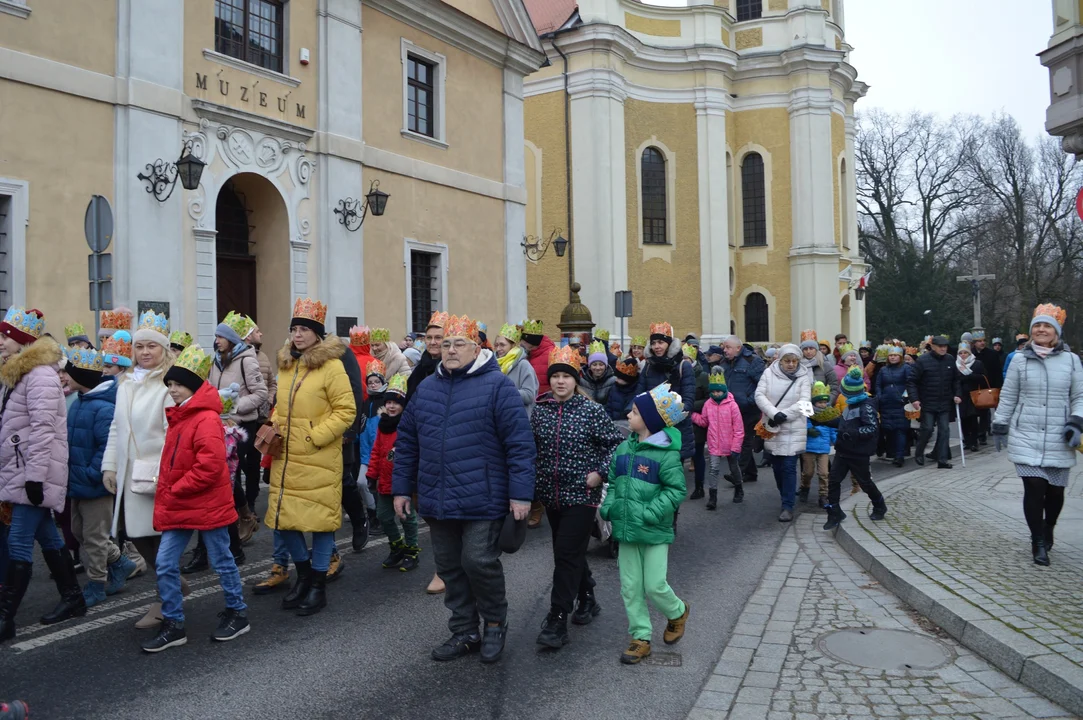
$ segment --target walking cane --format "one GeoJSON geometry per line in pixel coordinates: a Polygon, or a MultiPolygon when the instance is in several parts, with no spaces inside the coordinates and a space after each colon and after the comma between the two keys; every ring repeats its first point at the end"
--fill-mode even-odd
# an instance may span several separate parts
{"type": "Polygon", "coordinates": [[[957,403],[955,406],[960,438],[960,450],[962,466],[966,468],[965,453],[965,441],[963,435],[960,407],[957,403]]]}

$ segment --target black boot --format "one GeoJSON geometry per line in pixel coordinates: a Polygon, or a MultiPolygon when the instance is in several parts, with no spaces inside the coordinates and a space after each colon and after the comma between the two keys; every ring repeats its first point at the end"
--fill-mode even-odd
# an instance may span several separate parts
{"type": "MultiPolygon", "coordinates": [[[[201,537],[192,553],[190,561],[180,569],[181,574],[192,574],[207,569],[209,566],[207,552],[201,537]]],[[[154,558],[147,558],[148,562],[153,562],[154,558]]]]}
{"type": "Polygon", "coordinates": [[[874,502],[873,508],[869,516],[871,520],[876,521],[883,520],[887,511],[886,501],[885,503],[882,499],[878,504],[874,502]]]}
{"type": "Polygon", "coordinates": [[[1044,544],[1047,552],[1052,549],[1054,542],[1054,525],[1049,523],[1047,521],[1044,528],[1044,544]]]}
{"type": "Polygon", "coordinates": [[[717,489],[709,489],[709,498],[706,504],[706,509],[711,510],[715,510],[717,506],[717,489]]]}
{"type": "Polygon", "coordinates": [[[1032,535],[1032,551],[1034,563],[1041,566],[1048,566],[1050,563],[1045,545],[1044,535],[1032,535]]]}
{"type": "Polygon", "coordinates": [[[601,612],[601,608],[597,601],[593,590],[590,590],[578,599],[576,609],[572,616],[572,623],[578,625],[584,625],[588,624],[601,612]]]}
{"type": "Polygon", "coordinates": [[[15,617],[20,604],[27,589],[32,575],[32,563],[21,561],[9,560],[6,570],[5,581],[0,591],[0,643],[12,639],[15,635],[15,617]]]}
{"type": "Polygon", "coordinates": [[[367,514],[361,514],[361,519],[359,523],[352,525],[353,532],[352,535],[352,548],[355,553],[360,553],[367,544],[370,535],[367,514]]]}
{"type": "Polygon", "coordinates": [[[373,509],[367,509],[368,520],[369,536],[372,537],[384,535],[385,533],[379,520],[376,511],[373,509]]]}
{"type": "Polygon", "coordinates": [[[823,527],[824,530],[831,530],[838,527],[841,521],[845,519],[846,515],[837,504],[829,504],[824,507],[827,512],[828,518],[823,527]]]}
{"type": "Polygon", "coordinates": [[[569,642],[566,613],[559,611],[551,610],[543,621],[542,630],[537,639],[537,644],[556,649],[560,649],[569,642]]]}
{"type": "Polygon", "coordinates": [[[40,619],[41,624],[46,625],[58,623],[71,618],[86,615],[87,609],[82,590],[78,582],[71,554],[64,549],[59,550],[44,550],[42,554],[55,579],[56,586],[61,599],[52,612],[43,615],[40,619]]]}
{"type": "Polygon", "coordinates": [[[802,502],[807,502],[809,497],[810,487],[801,487],[798,489],[797,496],[798,500],[802,502]]]}
{"type": "Polygon", "coordinates": [[[702,499],[704,496],[704,490],[702,484],[697,483],[690,497],[691,500],[702,499]]]}
{"type": "Polygon", "coordinates": [[[739,484],[735,486],[733,499],[732,502],[735,503],[741,503],[744,498],[744,493],[743,484],[739,484]]]}
{"type": "Polygon", "coordinates": [[[327,571],[321,571],[311,570],[311,585],[306,595],[299,606],[297,612],[297,616],[309,616],[317,613],[326,606],[326,596],[325,592],[327,579],[327,571]]]}
{"type": "Polygon", "coordinates": [[[312,582],[312,570],[310,561],[304,561],[294,563],[297,570],[297,578],[294,585],[283,599],[282,605],[283,609],[298,609],[308,593],[312,582]]]}

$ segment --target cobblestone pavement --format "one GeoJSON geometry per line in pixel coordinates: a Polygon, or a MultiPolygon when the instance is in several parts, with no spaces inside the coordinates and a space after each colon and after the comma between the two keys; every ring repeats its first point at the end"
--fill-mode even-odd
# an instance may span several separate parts
{"type": "Polygon", "coordinates": [[[868,575],[822,527],[823,514],[803,512],[792,525],[755,593],[751,596],[720,659],[688,717],[692,720],[817,720],[825,718],[1065,718],[1071,715],[997,670],[910,609],[868,575]],[[953,660],[934,670],[884,670],[861,667],[837,660],[821,651],[817,641],[833,629],[878,628],[907,631],[937,640],[953,660]]]}

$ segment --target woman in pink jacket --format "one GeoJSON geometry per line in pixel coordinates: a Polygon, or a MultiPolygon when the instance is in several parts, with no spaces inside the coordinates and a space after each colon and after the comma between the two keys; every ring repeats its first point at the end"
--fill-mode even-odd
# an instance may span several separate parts
{"type": "Polygon", "coordinates": [[[0,643],[15,636],[15,615],[30,582],[35,539],[41,547],[44,558],[54,578],[62,599],[54,610],[40,619],[42,624],[50,624],[86,614],[86,606],[71,557],[49,511],[63,512],[65,505],[68,476],[67,470],[68,452],[65,399],[57,368],[64,353],[56,341],[44,334],[44,319],[41,311],[10,307],[0,327],[0,435],[0,502],[13,503],[12,521],[8,534],[9,559],[3,588],[0,592],[0,643]]]}
{"type": "Polygon", "coordinates": [[[708,482],[709,498],[706,508],[714,511],[717,506],[717,486],[723,460],[728,462],[729,474],[724,477],[735,487],[733,503],[741,503],[744,495],[739,459],[744,436],[744,429],[740,409],[733,397],[729,394],[723,369],[715,365],[711,370],[708,387],[709,397],[701,411],[692,415],[693,424],[707,428],[707,447],[710,457],[708,482]]]}

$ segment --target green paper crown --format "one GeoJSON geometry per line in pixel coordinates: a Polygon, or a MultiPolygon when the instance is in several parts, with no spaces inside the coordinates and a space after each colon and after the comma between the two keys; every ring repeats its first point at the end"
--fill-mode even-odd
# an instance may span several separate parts
{"type": "Polygon", "coordinates": [[[830,391],[827,385],[820,381],[814,383],[811,392],[811,397],[813,401],[822,400],[830,400],[830,391]]]}
{"type": "Polygon", "coordinates": [[[598,341],[592,341],[588,347],[588,356],[596,353],[601,354],[606,354],[606,347],[604,342],[598,341]]]}
{"type": "Polygon", "coordinates": [[[405,398],[407,391],[407,378],[405,375],[397,374],[388,379],[387,391],[386,392],[390,394],[395,394],[405,398]]]}
{"type": "Polygon", "coordinates": [[[81,323],[74,323],[64,327],[65,338],[73,338],[79,336],[86,336],[86,331],[84,327],[81,323]]]}
{"type": "Polygon", "coordinates": [[[207,380],[212,364],[212,359],[210,355],[206,354],[198,344],[192,344],[183,350],[175,361],[175,365],[187,370],[198,376],[203,380],[207,380]]]}
{"type": "Polygon", "coordinates": [[[544,334],[544,325],[542,320],[525,320],[523,323],[523,328],[522,333],[525,335],[540,335],[544,334]]]}
{"type": "Polygon", "coordinates": [[[372,328],[370,335],[370,343],[386,343],[390,341],[390,330],[387,328],[372,328]]]}
{"type": "Polygon", "coordinates": [[[597,330],[595,333],[595,339],[605,342],[609,342],[611,336],[609,330],[597,330]]]}
{"type": "Polygon", "coordinates": [[[522,332],[517,326],[506,323],[502,325],[499,335],[505,338],[514,344],[518,344],[521,340],[522,332]]]}
{"type": "Polygon", "coordinates": [[[721,367],[716,366],[711,369],[711,373],[709,376],[709,387],[716,389],[721,389],[727,386],[726,378],[721,367]]]}
{"type": "Polygon", "coordinates": [[[169,341],[171,345],[178,345],[183,349],[189,347],[193,342],[193,338],[191,334],[187,332],[178,330],[171,333],[169,337],[169,341]]]}
{"type": "Polygon", "coordinates": [[[239,337],[243,340],[256,328],[256,324],[247,316],[231,310],[225,317],[222,322],[236,332],[239,337]]]}

